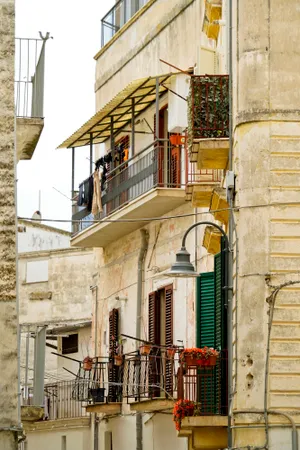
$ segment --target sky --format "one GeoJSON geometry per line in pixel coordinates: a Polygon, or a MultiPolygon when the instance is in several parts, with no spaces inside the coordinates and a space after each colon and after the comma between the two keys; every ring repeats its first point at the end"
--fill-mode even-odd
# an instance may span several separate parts
{"type": "MultiPolygon", "coordinates": [[[[94,92],[95,72],[95,62],[93,58],[100,49],[101,19],[114,4],[114,0],[87,0],[83,2],[79,0],[16,0],[16,37],[38,38],[40,30],[44,36],[48,30],[53,38],[47,41],[46,49],[44,112],[44,129],[31,161],[19,161],[17,169],[18,189],[18,216],[30,218],[39,207],[39,190],[41,194],[41,208],[42,218],[71,220],[71,149],[56,150],[57,146],[74,132],[95,113],[95,96],[94,92]],[[58,193],[55,189],[63,193],[58,193]]],[[[76,149],[75,186],[89,175],[88,149],[80,149],[76,149]]],[[[51,223],[51,225],[70,230],[70,223],[51,223]]]]}

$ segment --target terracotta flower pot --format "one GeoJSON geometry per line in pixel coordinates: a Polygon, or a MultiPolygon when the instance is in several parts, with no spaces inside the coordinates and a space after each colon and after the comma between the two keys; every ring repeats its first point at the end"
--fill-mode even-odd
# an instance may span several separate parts
{"type": "Polygon", "coordinates": [[[83,364],[83,369],[86,371],[90,371],[92,370],[92,366],[93,362],[92,358],[88,357],[86,357],[85,359],[84,357],[83,364]]]}
{"type": "Polygon", "coordinates": [[[211,366],[215,366],[217,361],[217,356],[211,355],[208,360],[209,360],[209,365],[211,366]]]}
{"type": "Polygon", "coordinates": [[[140,346],[140,354],[144,356],[146,356],[150,354],[151,350],[151,345],[145,344],[144,344],[140,346]]]}
{"type": "Polygon", "coordinates": [[[167,358],[169,359],[173,359],[175,355],[175,349],[169,348],[167,350],[167,358]]]}
{"type": "Polygon", "coordinates": [[[123,363],[123,357],[120,355],[115,355],[114,358],[114,365],[117,366],[121,366],[123,363]]]}
{"type": "Polygon", "coordinates": [[[210,365],[209,363],[209,359],[201,359],[193,358],[190,356],[185,356],[184,361],[185,362],[187,366],[206,366],[210,365]]]}

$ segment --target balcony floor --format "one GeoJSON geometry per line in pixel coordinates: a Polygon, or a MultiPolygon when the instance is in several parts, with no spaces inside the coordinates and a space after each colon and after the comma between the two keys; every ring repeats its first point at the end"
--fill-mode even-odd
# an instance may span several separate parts
{"type": "Polygon", "coordinates": [[[87,405],[86,408],[86,412],[93,413],[98,413],[111,415],[115,414],[119,414],[121,413],[122,403],[116,402],[114,403],[96,403],[92,405],[87,405]]]}
{"type": "Polygon", "coordinates": [[[71,246],[77,247],[94,248],[102,248],[113,242],[134,231],[151,221],[152,216],[154,218],[160,217],[185,203],[186,199],[186,194],[184,189],[161,188],[155,188],[140,196],[98,223],[96,223],[85,229],[71,239],[71,246]],[[142,218],[150,218],[145,221],[123,222],[105,222],[106,219],[113,220],[141,219],[142,218]]]}
{"type": "Polygon", "coordinates": [[[174,401],[172,400],[158,398],[156,399],[146,400],[138,402],[132,403],[131,402],[130,407],[131,411],[143,412],[152,413],[150,412],[161,411],[172,410],[174,406],[174,401]]]}

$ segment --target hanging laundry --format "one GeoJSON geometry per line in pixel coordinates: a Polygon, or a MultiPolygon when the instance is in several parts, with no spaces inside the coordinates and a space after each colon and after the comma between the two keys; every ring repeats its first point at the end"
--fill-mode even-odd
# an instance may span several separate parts
{"type": "Polygon", "coordinates": [[[100,184],[101,182],[98,169],[94,171],[93,178],[94,187],[93,194],[92,209],[92,213],[95,217],[98,213],[103,211],[102,204],[101,193],[100,184]]]}

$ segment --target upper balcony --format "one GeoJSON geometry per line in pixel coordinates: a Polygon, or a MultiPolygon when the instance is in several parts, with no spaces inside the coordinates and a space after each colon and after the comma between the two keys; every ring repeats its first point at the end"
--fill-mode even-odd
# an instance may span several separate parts
{"type": "Polygon", "coordinates": [[[123,26],[150,0],[119,0],[104,16],[101,21],[101,45],[103,48],[123,26]]]}
{"type": "Polygon", "coordinates": [[[49,37],[49,33],[47,33],[45,38],[38,39],[16,38],[15,43],[15,108],[17,131],[17,160],[26,160],[31,159],[41,134],[44,124],[43,112],[44,92],[45,47],[47,41],[49,37]]]}
{"type": "Polygon", "coordinates": [[[190,162],[196,162],[198,169],[227,169],[229,150],[229,79],[228,75],[203,75],[191,77],[190,90],[188,101],[188,107],[189,111],[188,116],[189,121],[188,128],[188,145],[190,162]]]}

